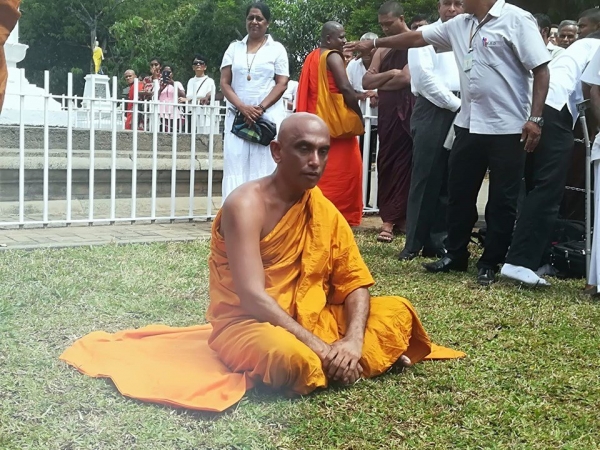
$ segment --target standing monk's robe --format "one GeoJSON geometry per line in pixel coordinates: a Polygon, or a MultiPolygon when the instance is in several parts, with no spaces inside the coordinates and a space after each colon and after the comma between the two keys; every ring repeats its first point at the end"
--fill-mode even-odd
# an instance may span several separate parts
{"type": "Polygon", "coordinates": [[[18,9],[20,0],[0,0],[0,111],[2,110],[8,77],[8,73],[7,68],[4,49],[4,45],[17,22],[20,16],[18,9]]]}
{"type": "MultiPolygon", "coordinates": [[[[318,184],[324,195],[333,203],[346,219],[351,226],[357,226],[361,223],[363,211],[362,178],[362,162],[358,137],[348,138],[331,138],[331,144],[326,168],[322,177],[318,184]]],[[[301,72],[297,94],[297,112],[307,112],[316,114],[317,108],[319,69],[321,54],[320,49],[316,49],[307,56],[301,72]]],[[[327,69],[327,75],[330,92],[339,93],[333,74],[327,69]]]]}
{"type": "MultiPolygon", "coordinates": [[[[401,228],[405,227],[406,215],[412,165],[412,150],[413,144],[410,129],[410,121],[415,98],[412,94],[410,85],[403,89],[391,91],[378,90],[379,99],[378,130],[380,145],[377,161],[378,177],[378,204],[380,216],[383,222],[392,223],[401,228]]],[[[403,69],[408,61],[408,50],[396,50],[392,49],[383,58],[379,72],[381,73],[394,69],[403,69]]]]}
{"type": "MultiPolygon", "coordinates": [[[[134,85],[131,83],[128,94],[128,98],[129,102],[125,104],[125,110],[130,112],[126,112],[125,130],[132,130],[133,116],[132,111],[136,108],[133,102],[134,98],[134,85]]],[[[136,79],[133,83],[138,83],[138,94],[143,91],[144,87],[144,83],[136,79]]],[[[143,125],[143,115],[141,119],[138,116],[138,129],[143,125]]],[[[138,105],[138,111],[141,109],[138,105]]]]}
{"type": "MultiPolygon", "coordinates": [[[[145,401],[209,411],[223,411],[241,399],[245,392],[259,382],[288,393],[305,394],[329,384],[317,355],[283,328],[256,321],[251,314],[242,308],[234,287],[224,241],[219,232],[222,217],[219,212],[213,225],[209,263],[210,279],[210,304],[207,317],[212,324],[179,328],[156,325],[110,334],[97,330],[78,340],[59,357],[92,377],[110,377],[122,394],[145,401]]],[[[303,326],[329,344],[343,337],[347,326],[343,303],[347,295],[358,288],[373,285],[373,280],[359,253],[350,228],[342,216],[317,187],[303,196],[260,243],[265,275],[266,290],[282,308],[303,326]]],[[[415,362],[425,359],[443,359],[463,357],[464,353],[432,345],[411,304],[400,297],[371,298],[371,309],[366,328],[361,364],[366,378],[382,374],[403,354],[415,362]]]]}

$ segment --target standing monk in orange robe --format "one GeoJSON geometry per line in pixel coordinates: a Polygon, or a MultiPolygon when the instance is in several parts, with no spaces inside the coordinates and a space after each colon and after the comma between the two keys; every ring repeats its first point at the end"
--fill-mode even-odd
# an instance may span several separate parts
{"type": "Polygon", "coordinates": [[[175,328],[155,325],[116,333],[93,332],[79,340],[60,357],[90,376],[111,377],[122,394],[144,400],[205,410],[222,411],[237,402],[250,387],[260,384],[291,394],[307,394],[334,381],[346,384],[385,373],[393,365],[406,366],[424,359],[463,357],[463,353],[432,345],[410,301],[399,297],[371,297],[367,289],[375,283],[361,256],[350,227],[341,214],[316,186],[326,166],[330,144],[329,128],[318,116],[305,113],[295,113],[282,122],[276,141],[270,142],[271,152],[277,167],[272,175],[241,185],[228,196],[213,223],[209,264],[210,305],[206,314],[210,325],[175,328]]]}
{"type": "MultiPolygon", "coordinates": [[[[320,48],[316,49],[307,56],[300,76],[297,94],[297,111],[316,114],[318,96],[323,94],[318,92],[320,58],[327,58],[327,76],[330,92],[342,94],[347,107],[357,113],[362,121],[362,112],[359,105],[357,96],[348,79],[342,49],[346,41],[344,28],[338,22],[327,22],[322,29],[320,48]]],[[[362,220],[363,206],[362,183],[362,161],[358,138],[353,136],[348,138],[331,138],[331,145],[327,168],[318,186],[323,193],[339,210],[351,226],[358,226],[362,220]]]]}
{"type": "Polygon", "coordinates": [[[20,0],[0,0],[0,112],[1,112],[5,96],[6,87],[8,78],[8,74],[4,50],[4,45],[17,22],[20,16],[18,9],[20,0]]]}

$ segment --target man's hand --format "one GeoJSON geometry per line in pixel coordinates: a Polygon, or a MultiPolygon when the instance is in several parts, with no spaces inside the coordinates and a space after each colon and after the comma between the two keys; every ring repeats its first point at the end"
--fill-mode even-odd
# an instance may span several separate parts
{"type": "Polygon", "coordinates": [[[363,370],[359,363],[362,353],[362,341],[355,339],[344,338],[331,345],[331,350],[324,361],[324,369],[329,379],[340,381],[345,384],[351,384],[360,378],[363,370]]]}
{"type": "Polygon", "coordinates": [[[374,40],[365,40],[363,41],[352,41],[345,44],[343,50],[346,52],[355,52],[366,53],[374,48],[374,40]]]}
{"type": "Polygon", "coordinates": [[[526,152],[530,153],[534,151],[536,147],[539,142],[542,130],[539,125],[531,121],[527,121],[523,127],[521,142],[525,142],[525,146],[524,148],[526,152]]]}

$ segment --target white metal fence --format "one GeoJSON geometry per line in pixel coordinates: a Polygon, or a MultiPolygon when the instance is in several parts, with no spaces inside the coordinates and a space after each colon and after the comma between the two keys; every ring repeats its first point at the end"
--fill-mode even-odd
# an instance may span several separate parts
{"type": "MultiPolygon", "coordinates": [[[[43,127],[26,126],[25,93],[21,93],[17,148],[0,150],[5,153],[0,159],[5,161],[0,171],[5,173],[5,183],[11,173],[17,185],[5,186],[4,190],[13,192],[13,197],[0,194],[0,226],[11,227],[83,224],[113,224],[119,222],[166,221],[203,219],[208,220],[214,217],[222,199],[214,192],[213,185],[220,186],[220,179],[214,175],[222,176],[222,153],[215,150],[216,141],[222,147],[221,134],[225,108],[215,101],[214,88],[209,105],[178,104],[176,94],[173,105],[158,101],[158,89],[154,89],[153,99],[139,100],[138,83],[133,83],[133,100],[119,98],[117,78],[113,77],[110,99],[74,96],[72,74],[68,74],[67,95],[54,96],[49,93],[49,72],[45,73],[43,127]],[[66,128],[51,127],[49,103],[52,99],[59,100],[66,115],[66,128]],[[64,145],[51,144],[54,134],[58,132],[66,133],[64,145]],[[124,131],[127,115],[131,115],[131,131],[124,131]],[[41,139],[32,144],[31,133],[41,134],[41,139]],[[78,137],[77,146],[85,148],[74,148],[74,132],[78,137]],[[145,183],[144,192],[140,192],[140,183],[145,183]],[[197,147],[199,141],[203,146],[200,152],[197,147]],[[202,180],[195,179],[200,173],[202,180]],[[31,188],[37,182],[37,189],[31,188]]],[[[372,173],[373,162],[363,157],[363,196],[366,213],[377,212],[376,168],[372,173]],[[372,176],[371,202],[367,197],[369,172],[372,176]]],[[[373,116],[367,102],[363,154],[369,156],[373,116]]]]}

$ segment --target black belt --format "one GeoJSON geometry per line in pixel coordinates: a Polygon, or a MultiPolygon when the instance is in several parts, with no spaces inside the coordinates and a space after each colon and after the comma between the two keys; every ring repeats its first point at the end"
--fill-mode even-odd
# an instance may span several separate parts
{"type": "Polygon", "coordinates": [[[461,94],[460,91],[452,91],[452,95],[453,93],[456,97],[461,98],[461,94]]]}

